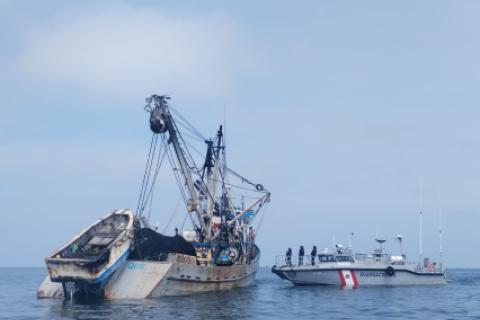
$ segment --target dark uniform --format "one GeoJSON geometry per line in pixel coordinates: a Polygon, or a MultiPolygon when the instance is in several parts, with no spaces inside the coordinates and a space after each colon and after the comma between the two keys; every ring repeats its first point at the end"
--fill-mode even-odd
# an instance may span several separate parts
{"type": "Polygon", "coordinates": [[[299,267],[301,265],[303,265],[303,261],[304,255],[305,254],[303,245],[301,245],[299,251],[299,259],[298,263],[299,267]]]}
{"type": "Polygon", "coordinates": [[[293,249],[289,248],[288,249],[286,253],[286,264],[289,266],[291,266],[292,250],[293,249]]]}
{"type": "Polygon", "coordinates": [[[311,252],[311,264],[314,265],[315,265],[315,258],[317,254],[317,248],[314,244],[312,251],[311,252]]]}

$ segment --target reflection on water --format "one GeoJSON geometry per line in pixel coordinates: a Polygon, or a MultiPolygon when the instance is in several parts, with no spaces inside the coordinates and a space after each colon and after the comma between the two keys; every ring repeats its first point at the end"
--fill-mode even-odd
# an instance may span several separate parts
{"type": "Polygon", "coordinates": [[[132,300],[94,301],[87,302],[83,301],[58,301],[50,306],[48,317],[55,318],[61,317],[74,318],[87,318],[91,319],[100,318],[149,318],[156,317],[165,318],[182,317],[199,319],[226,318],[232,317],[239,318],[250,318],[254,315],[252,307],[258,299],[258,283],[252,286],[224,292],[217,292],[175,297],[164,297],[160,299],[132,300]]]}
{"type": "Polygon", "coordinates": [[[229,318],[242,319],[248,318],[267,319],[311,319],[326,318],[330,319],[415,318],[439,319],[450,318],[480,318],[480,270],[448,270],[448,277],[453,281],[446,285],[426,286],[368,288],[364,287],[354,290],[342,290],[337,287],[303,286],[295,287],[271,274],[269,269],[261,269],[257,275],[257,281],[255,285],[230,291],[200,294],[177,297],[166,297],[159,299],[101,301],[85,303],[46,299],[36,299],[35,292],[45,273],[43,268],[27,269],[5,269],[0,269],[0,319],[25,318],[38,318],[53,319],[64,318],[85,319],[116,318],[120,319],[135,318],[156,318],[219,319],[229,318]]]}

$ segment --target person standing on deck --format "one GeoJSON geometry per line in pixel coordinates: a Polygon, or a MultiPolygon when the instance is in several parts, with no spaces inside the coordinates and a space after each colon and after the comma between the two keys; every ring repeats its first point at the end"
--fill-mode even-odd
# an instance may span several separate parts
{"type": "Polygon", "coordinates": [[[299,266],[303,265],[303,261],[304,255],[305,254],[303,245],[301,245],[299,250],[298,259],[299,259],[298,264],[299,266]]]}
{"type": "Polygon", "coordinates": [[[286,264],[289,266],[291,266],[292,250],[291,248],[288,248],[286,254],[286,264]]]}
{"type": "Polygon", "coordinates": [[[317,248],[314,244],[312,251],[311,252],[311,264],[314,265],[315,265],[315,258],[317,254],[317,248]]]}

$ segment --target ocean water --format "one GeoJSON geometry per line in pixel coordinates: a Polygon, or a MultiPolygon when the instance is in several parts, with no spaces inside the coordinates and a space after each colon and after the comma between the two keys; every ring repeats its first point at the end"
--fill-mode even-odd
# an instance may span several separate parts
{"type": "Polygon", "coordinates": [[[345,290],[335,287],[306,286],[296,287],[272,274],[268,268],[261,268],[257,275],[257,282],[250,287],[224,292],[200,294],[183,297],[168,297],[156,300],[133,300],[107,301],[92,303],[74,303],[67,301],[36,298],[36,291],[46,273],[44,268],[0,268],[0,319],[61,319],[65,318],[84,319],[102,319],[106,318],[121,319],[137,318],[142,319],[156,318],[167,319],[172,318],[195,319],[242,319],[246,318],[267,319],[432,319],[480,319],[480,269],[456,269],[448,270],[449,284],[434,286],[386,287],[349,289],[345,290]]]}

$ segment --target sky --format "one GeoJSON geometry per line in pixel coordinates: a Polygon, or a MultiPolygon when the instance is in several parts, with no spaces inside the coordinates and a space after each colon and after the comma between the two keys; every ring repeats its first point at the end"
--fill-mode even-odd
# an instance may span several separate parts
{"type": "MultiPolygon", "coordinates": [[[[480,91],[478,85],[480,78],[480,3],[476,1],[173,1],[26,1],[0,0],[0,197],[2,222],[0,226],[0,266],[44,266],[43,258],[96,220],[115,209],[136,207],[150,136],[144,98],[152,94],[171,94],[171,104],[206,136],[213,136],[218,124],[226,121],[228,165],[272,191],[272,200],[260,223],[257,241],[262,251],[261,265],[270,265],[289,247],[331,247],[334,241],[345,244],[351,231],[354,250],[371,252],[375,247],[375,237],[386,237],[386,250],[399,254],[395,236],[402,235],[407,256],[417,260],[419,251],[419,209],[424,212],[424,255],[439,260],[439,224],[443,226],[446,267],[480,267],[480,255],[472,254],[479,242],[480,208],[480,91]]],[[[161,175],[152,219],[163,229],[175,209],[178,193],[172,177],[165,173],[161,175]]],[[[167,233],[182,222],[184,211],[178,214],[167,233]]]]}

